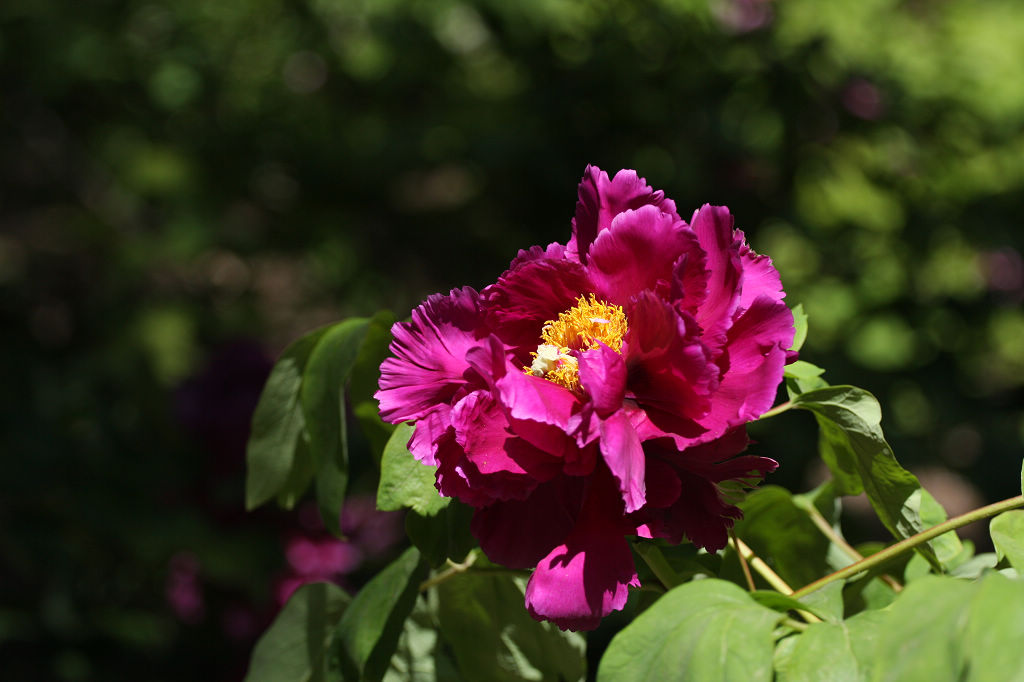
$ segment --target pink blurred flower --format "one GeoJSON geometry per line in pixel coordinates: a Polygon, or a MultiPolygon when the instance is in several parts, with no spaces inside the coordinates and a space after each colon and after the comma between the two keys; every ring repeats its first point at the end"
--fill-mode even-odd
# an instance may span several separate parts
{"type": "Polygon", "coordinates": [[[184,623],[194,625],[200,622],[205,615],[205,603],[199,578],[200,563],[197,557],[189,552],[179,552],[170,559],[168,566],[169,570],[165,586],[165,595],[167,602],[175,616],[184,623]]]}
{"type": "Polygon", "coordinates": [[[768,258],[753,253],[725,207],[703,206],[687,224],[676,212],[675,204],[628,169],[614,176],[589,166],[582,179],[570,241],[521,251],[498,281],[479,292],[467,287],[431,297],[393,329],[392,357],[382,363],[379,398],[382,418],[392,423],[417,420],[409,448],[420,462],[437,467],[436,484],[442,495],[456,497],[476,508],[471,528],[490,558],[513,568],[536,568],[527,586],[526,603],[531,615],[571,629],[594,629],[605,615],[624,606],[629,586],[640,586],[626,536],[659,537],[716,550],[725,546],[728,529],[741,514],[730,494],[758,481],[777,464],[763,457],[737,456],[748,444],[744,425],[766,411],[774,400],[794,333],[779,276],[768,258]]]}

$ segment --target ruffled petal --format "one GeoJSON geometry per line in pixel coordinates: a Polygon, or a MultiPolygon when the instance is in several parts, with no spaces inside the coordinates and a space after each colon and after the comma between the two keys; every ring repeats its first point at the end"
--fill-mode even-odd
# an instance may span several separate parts
{"type": "Polygon", "coordinates": [[[483,291],[481,305],[489,327],[507,344],[518,350],[518,360],[528,365],[529,352],[537,349],[543,327],[547,321],[557,319],[560,313],[572,307],[581,293],[591,291],[592,287],[583,268],[577,263],[561,260],[538,259],[526,262],[519,267],[506,271],[495,284],[489,286],[483,291]]]}
{"type": "Polygon", "coordinates": [[[655,206],[647,205],[635,210],[626,210],[615,217],[608,228],[598,234],[590,249],[588,271],[600,298],[622,306],[634,295],[644,290],[661,288],[667,291],[673,278],[674,266],[681,256],[700,249],[696,237],[677,216],[665,213],[655,206]]]}
{"type": "Polygon", "coordinates": [[[756,298],[766,296],[780,302],[785,296],[779,274],[768,256],[760,255],[753,251],[746,243],[744,233],[738,229],[735,234],[736,238],[741,244],[738,251],[743,269],[743,280],[739,308],[744,309],[750,307],[756,298]]]}
{"type": "Polygon", "coordinates": [[[465,503],[475,507],[488,505],[500,500],[513,500],[527,498],[539,482],[531,476],[500,470],[496,470],[489,474],[483,474],[457,442],[454,429],[449,429],[438,442],[437,457],[436,487],[443,496],[457,498],[465,503]]]}
{"type": "Polygon", "coordinates": [[[706,254],[706,265],[708,272],[706,296],[697,311],[696,319],[703,329],[705,342],[716,354],[725,341],[725,335],[734,313],[739,305],[742,281],[742,265],[739,252],[741,242],[735,239],[733,233],[733,218],[728,208],[706,205],[693,214],[691,226],[706,254]]]}
{"type": "Polygon", "coordinates": [[[579,400],[571,391],[548,380],[521,372],[512,371],[497,382],[496,386],[502,403],[508,411],[510,418],[518,420],[529,420],[558,427],[567,433],[571,433],[570,422],[573,413],[579,406],[579,400]]]}
{"type": "Polygon", "coordinates": [[[440,404],[448,403],[467,382],[463,375],[468,366],[465,357],[468,350],[477,343],[477,334],[483,324],[477,291],[467,287],[453,290],[447,296],[434,294],[413,311],[411,322],[398,322],[392,327],[393,340],[389,348],[393,355],[381,365],[380,389],[375,395],[380,404],[380,415],[386,422],[395,423],[420,418],[440,404]]]}
{"type": "Polygon", "coordinates": [[[714,396],[711,412],[699,421],[709,430],[707,439],[717,438],[731,428],[757,418],[772,406],[782,377],[787,355],[785,349],[791,345],[794,333],[792,314],[784,304],[768,297],[760,297],[736,319],[728,333],[728,354],[729,368],[714,396]]]}
{"type": "Polygon", "coordinates": [[[681,315],[669,305],[649,292],[644,292],[633,300],[627,312],[630,327],[627,336],[627,363],[629,374],[627,395],[633,397],[655,422],[666,430],[694,437],[705,430],[696,424],[711,408],[713,386],[717,380],[718,367],[709,361],[708,352],[701,342],[698,329],[689,316],[681,315]]]}
{"type": "Polygon", "coordinates": [[[664,196],[662,190],[655,191],[633,170],[620,170],[611,181],[605,172],[594,166],[587,166],[579,186],[576,214],[572,222],[572,237],[566,246],[565,257],[569,260],[586,263],[590,247],[600,232],[608,228],[616,215],[628,209],[636,209],[646,205],[658,206],[662,212],[678,218],[675,203],[664,196]]]}
{"type": "Polygon", "coordinates": [[[458,402],[452,412],[451,419],[457,443],[463,448],[466,456],[476,467],[481,474],[488,475],[501,472],[522,476],[526,475],[541,481],[548,480],[557,474],[561,467],[561,461],[525,442],[511,431],[503,410],[487,391],[474,391],[458,402]]]}

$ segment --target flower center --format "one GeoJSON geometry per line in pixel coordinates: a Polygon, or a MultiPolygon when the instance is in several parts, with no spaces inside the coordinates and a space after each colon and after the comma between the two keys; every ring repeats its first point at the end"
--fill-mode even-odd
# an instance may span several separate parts
{"type": "Polygon", "coordinates": [[[530,367],[524,367],[525,373],[541,377],[575,391],[580,388],[578,362],[571,352],[596,349],[603,343],[617,352],[621,352],[622,342],[628,328],[625,314],[621,306],[612,305],[598,299],[591,293],[588,299],[580,295],[575,306],[559,314],[558,320],[548,320],[542,329],[541,338],[543,342],[532,355],[534,359],[530,367]]]}

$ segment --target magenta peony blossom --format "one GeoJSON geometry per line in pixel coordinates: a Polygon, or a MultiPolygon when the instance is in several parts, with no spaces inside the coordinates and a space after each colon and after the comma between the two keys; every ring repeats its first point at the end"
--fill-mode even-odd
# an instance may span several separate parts
{"type": "Polygon", "coordinates": [[[745,426],[772,406],[794,334],[793,317],[784,303],[780,279],[770,260],[751,251],[726,207],[703,206],[688,224],[677,215],[675,204],[628,169],[614,176],[589,166],[582,179],[570,242],[521,251],[498,281],[479,292],[467,287],[427,298],[407,322],[394,325],[393,357],[382,363],[379,398],[382,418],[390,422],[417,421],[408,447],[419,462],[436,467],[437,490],[475,507],[472,530],[490,559],[514,568],[535,568],[527,586],[526,605],[532,615],[570,629],[593,629],[605,615],[624,606],[629,586],[640,586],[626,536],[688,540],[711,551],[725,547],[728,529],[739,516],[735,494],[758,481],[777,464],[766,457],[738,456],[747,446],[745,426]]]}

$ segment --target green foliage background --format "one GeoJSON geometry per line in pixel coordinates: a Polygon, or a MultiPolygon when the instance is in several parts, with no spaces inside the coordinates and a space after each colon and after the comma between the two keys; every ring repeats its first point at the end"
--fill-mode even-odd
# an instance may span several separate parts
{"type": "MultiPolygon", "coordinates": [[[[234,679],[242,673],[254,636],[227,639],[215,616],[239,602],[268,615],[270,578],[281,563],[280,516],[243,517],[243,465],[184,427],[175,413],[182,389],[230,340],[259,339],[270,355],[318,324],[387,307],[404,314],[429,292],[490,283],[520,247],[567,239],[578,177],[586,164],[635,168],[687,213],[705,202],[729,205],[756,249],[773,257],[793,303],[803,302],[812,323],[803,357],[827,368],[832,383],[857,383],[880,396],[887,435],[900,461],[915,471],[941,466],[972,480],[984,500],[1014,495],[1024,431],[1024,231],[1024,7],[1011,0],[933,2],[710,0],[577,1],[253,0],[238,3],[10,0],[0,4],[0,326],[3,330],[0,403],[0,653],[11,676],[26,679],[234,679]],[[183,626],[169,615],[162,594],[169,556],[184,548],[200,557],[211,602],[203,624],[183,626]]],[[[756,427],[760,451],[783,462],[772,482],[807,489],[816,436],[809,419],[805,434],[771,422],[756,427]]],[[[357,442],[351,455],[356,490],[375,467],[357,442]]],[[[245,425],[223,398],[221,424],[245,425]]]]}

